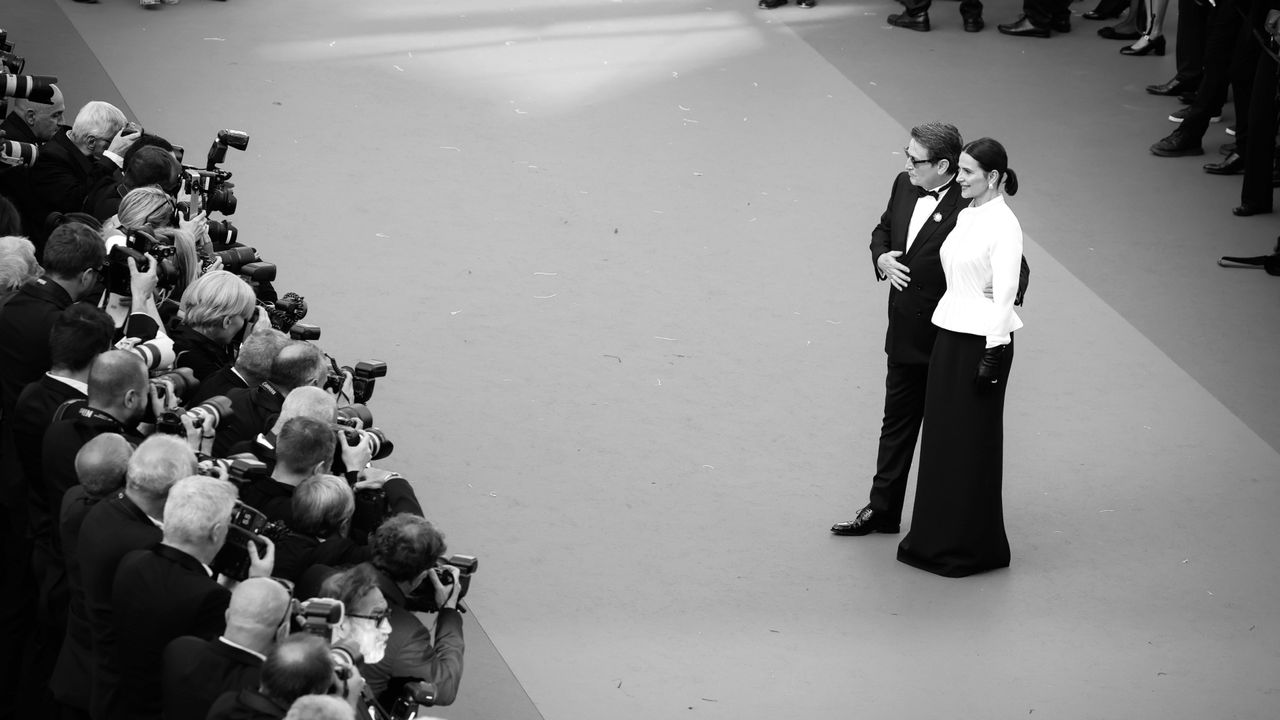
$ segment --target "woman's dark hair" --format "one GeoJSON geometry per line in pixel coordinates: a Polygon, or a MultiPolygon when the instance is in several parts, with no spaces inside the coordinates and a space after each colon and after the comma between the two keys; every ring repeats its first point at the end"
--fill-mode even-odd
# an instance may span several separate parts
{"type": "Polygon", "coordinates": [[[992,138],[984,137],[969,143],[965,146],[963,152],[973,157],[984,173],[995,171],[999,174],[1004,185],[1004,192],[1009,196],[1015,195],[1018,189],[1018,182],[1016,173],[1009,168],[1007,152],[1002,144],[992,138]]]}

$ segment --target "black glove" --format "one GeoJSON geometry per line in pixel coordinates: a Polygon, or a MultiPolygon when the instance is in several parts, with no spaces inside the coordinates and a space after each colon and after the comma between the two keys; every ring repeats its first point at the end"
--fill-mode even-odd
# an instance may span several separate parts
{"type": "Polygon", "coordinates": [[[985,349],[979,361],[974,381],[979,390],[989,390],[998,385],[1001,364],[1007,345],[1001,345],[985,349]]]}

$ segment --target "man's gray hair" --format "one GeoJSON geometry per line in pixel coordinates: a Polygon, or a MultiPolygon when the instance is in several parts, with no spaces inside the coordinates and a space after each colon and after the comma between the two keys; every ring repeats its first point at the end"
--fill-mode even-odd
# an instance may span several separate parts
{"type": "Polygon", "coordinates": [[[307,695],[296,699],[285,716],[285,720],[354,720],[355,716],[354,711],[347,702],[336,696],[324,695],[307,695]]]}
{"type": "Polygon", "coordinates": [[[346,481],[335,476],[322,474],[307,479],[298,486],[292,498],[293,529],[306,535],[326,537],[347,528],[354,513],[354,493],[346,481]]]}
{"type": "Polygon", "coordinates": [[[273,328],[256,330],[243,342],[235,362],[235,368],[244,378],[250,387],[255,387],[268,379],[273,361],[280,351],[289,341],[289,337],[282,332],[273,328]]]}
{"type": "Polygon", "coordinates": [[[194,475],[180,480],[171,487],[165,506],[163,531],[165,541],[199,545],[205,544],[217,524],[228,522],[237,497],[236,487],[230,481],[204,476],[194,475]]]}
{"type": "Polygon", "coordinates": [[[196,472],[196,457],[186,442],[173,435],[156,434],[149,437],[141,443],[130,458],[126,478],[126,488],[141,493],[158,500],[166,497],[175,482],[196,472]]]}
{"type": "Polygon", "coordinates": [[[123,112],[109,103],[101,101],[91,101],[83,106],[78,113],[68,134],[72,140],[78,144],[92,136],[104,140],[109,143],[126,124],[126,118],[123,112]]]}

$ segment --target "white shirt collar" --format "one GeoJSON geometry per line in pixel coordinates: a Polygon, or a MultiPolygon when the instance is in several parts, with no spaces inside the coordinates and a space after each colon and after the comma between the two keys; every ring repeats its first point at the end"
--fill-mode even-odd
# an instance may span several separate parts
{"type": "Polygon", "coordinates": [[[266,660],[266,656],[258,652],[240,644],[234,642],[228,639],[224,636],[219,637],[219,641],[231,647],[248,653],[264,661],[266,660]]]}
{"type": "Polygon", "coordinates": [[[87,383],[64,376],[55,375],[51,372],[46,372],[46,376],[52,379],[67,385],[72,388],[87,396],[88,390],[87,383]]]}

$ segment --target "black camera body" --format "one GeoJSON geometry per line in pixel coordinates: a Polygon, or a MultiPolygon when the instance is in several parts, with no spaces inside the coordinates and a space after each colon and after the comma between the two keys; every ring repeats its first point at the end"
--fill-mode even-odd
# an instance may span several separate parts
{"type": "Polygon", "coordinates": [[[275,542],[291,532],[284,523],[270,520],[258,510],[237,500],[231,515],[226,542],[210,565],[215,571],[238,581],[247,578],[250,564],[248,547],[249,543],[258,543],[260,553],[264,546],[261,539],[265,538],[275,542]]]}
{"type": "MultiPolygon", "coordinates": [[[[437,572],[441,566],[452,566],[459,569],[459,581],[461,588],[458,600],[465,598],[470,586],[472,576],[478,569],[478,559],[474,556],[455,554],[441,560],[432,571],[439,577],[441,584],[447,587],[452,584],[453,580],[450,573],[437,572]]],[[[434,586],[428,576],[406,596],[405,608],[417,612],[436,612],[440,609],[436,604],[434,586]]]]}
{"type": "MultiPolygon", "coordinates": [[[[350,373],[352,377],[352,402],[358,404],[364,404],[368,402],[372,395],[375,388],[375,379],[387,376],[387,362],[378,360],[361,361],[352,366],[345,366],[339,367],[336,360],[332,356],[328,356],[330,367],[324,388],[335,393],[340,392],[345,381],[345,373],[350,373]]],[[[364,427],[368,427],[371,423],[366,423],[364,427]]]]}
{"type": "MultiPolygon", "coordinates": [[[[287,292],[271,301],[259,298],[258,303],[260,310],[266,312],[271,322],[272,327],[282,332],[289,333],[292,327],[306,317],[309,308],[304,297],[294,292],[287,292]]],[[[270,279],[274,280],[274,265],[272,265],[272,275],[270,279]]],[[[268,263],[261,263],[261,265],[271,265],[268,263]]]]}
{"type": "Polygon", "coordinates": [[[158,288],[172,288],[180,276],[175,258],[177,249],[172,245],[161,241],[156,237],[153,229],[147,226],[126,229],[126,239],[124,244],[112,247],[106,263],[106,285],[109,292],[125,296],[131,294],[131,279],[127,259],[132,258],[139,271],[147,272],[150,263],[146,256],[150,254],[157,262],[156,274],[158,288]]]}

